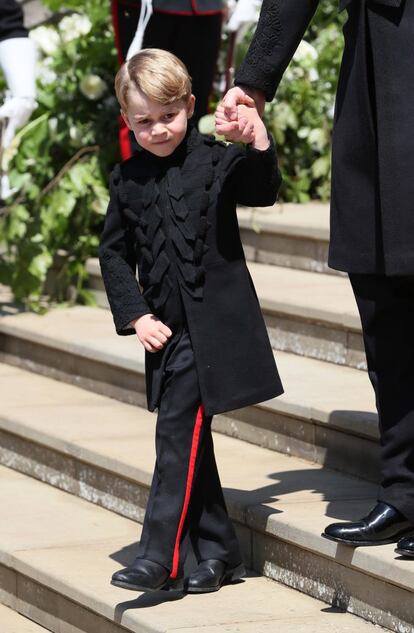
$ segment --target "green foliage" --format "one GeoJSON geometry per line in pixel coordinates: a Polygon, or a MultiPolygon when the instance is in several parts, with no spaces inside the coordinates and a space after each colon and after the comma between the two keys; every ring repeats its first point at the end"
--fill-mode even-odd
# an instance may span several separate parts
{"type": "MultiPolygon", "coordinates": [[[[66,0],[65,8],[71,9],[56,26],[39,27],[32,32],[40,50],[38,89],[38,107],[28,125],[19,132],[11,149],[5,157],[12,187],[16,190],[0,220],[0,249],[5,250],[0,267],[0,282],[11,286],[16,298],[23,301],[33,309],[43,309],[46,296],[51,301],[92,300],[82,286],[86,277],[85,266],[87,258],[97,253],[98,238],[108,198],[107,179],[111,166],[118,158],[117,135],[118,109],[112,87],[117,64],[108,5],[96,0],[66,0]]],[[[52,9],[62,11],[61,0],[43,0],[52,9]]]]}

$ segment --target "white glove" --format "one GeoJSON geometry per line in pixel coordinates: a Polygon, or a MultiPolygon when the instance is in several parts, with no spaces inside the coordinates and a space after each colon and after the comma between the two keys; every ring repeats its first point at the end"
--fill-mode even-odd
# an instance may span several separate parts
{"type": "Polygon", "coordinates": [[[1,148],[4,149],[10,145],[15,135],[17,129],[23,126],[29,119],[36,106],[36,102],[33,98],[17,97],[13,97],[8,95],[4,103],[0,108],[0,119],[7,119],[4,131],[1,140],[1,148]]]}
{"type": "Polygon", "coordinates": [[[35,76],[36,50],[34,42],[29,38],[11,38],[0,42],[0,65],[4,73],[8,87],[5,103],[0,107],[0,119],[9,119],[2,137],[1,148],[6,148],[11,142],[17,129],[26,123],[36,106],[35,76]]]}
{"type": "Polygon", "coordinates": [[[226,26],[226,30],[232,32],[238,31],[241,26],[251,23],[255,23],[258,19],[262,2],[264,0],[238,0],[226,26]]]}

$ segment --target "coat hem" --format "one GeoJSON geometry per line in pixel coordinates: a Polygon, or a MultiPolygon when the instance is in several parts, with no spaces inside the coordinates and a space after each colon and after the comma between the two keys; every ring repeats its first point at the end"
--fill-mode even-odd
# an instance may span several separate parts
{"type": "Polygon", "coordinates": [[[271,388],[249,395],[243,398],[238,398],[233,401],[235,402],[224,402],[216,406],[209,406],[208,403],[204,402],[205,414],[207,416],[212,416],[227,412],[232,411],[264,402],[280,396],[284,393],[283,387],[275,388],[273,385],[271,388]]]}

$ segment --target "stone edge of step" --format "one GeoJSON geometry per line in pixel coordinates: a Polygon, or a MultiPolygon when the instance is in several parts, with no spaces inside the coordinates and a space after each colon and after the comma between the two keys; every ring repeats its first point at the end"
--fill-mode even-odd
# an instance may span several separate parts
{"type": "Polygon", "coordinates": [[[249,230],[256,233],[268,233],[283,236],[294,237],[305,239],[312,241],[318,241],[329,242],[329,221],[320,223],[312,221],[312,211],[315,210],[325,212],[328,221],[329,218],[329,204],[315,202],[300,205],[292,204],[283,204],[279,203],[267,209],[260,208],[238,207],[237,212],[240,229],[249,230]],[[300,208],[301,210],[306,209],[309,219],[299,224],[291,221],[291,218],[294,214],[295,210],[300,208]]]}
{"type": "MultiPolygon", "coordinates": [[[[347,415],[347,412],[328,412],[316,407],[300,403],[278,399],[274,399],[254,406],[270,412],[284,414],[294,418],[304,419],[308,422],[366,438],[376,440],[378,436],[377,424],[372,414],[362,412],[358,415],[347,415]]],[[[144,357],[138,357],[131,359],[115,353],[103,351],[96,347],[90,347],[74,342],[68,343],[46,333],[41,333],[22,327],[15,323],[5,323],[4,319],[0,319],[0,334],[20,339],[32,343],[44,345],[49,348],[54,349],[136,373],[143,378],[145,371],[144,357]]],[[[288,355],[294,357],[296,363],[305,362],[311,360],[294,355],[288,355]]],[[[332,372],[343,370],[345,368],[333,364],[332,372]]],[[[349,372],[360,372],[356,369],[346,368],[349,372]]],[[[326,363],[311,358],[314,363],[326,363]]],[[[281,353],[277,352],[276,357],[281,353]]]]}
{"type": "MultiPolygon", "coordinates": [[[[380,579],[384,579],[409,591],[414,591],[414,569],[406,575],[405,582],[401,577],[400,570],[396,570],[392,559],[388,561],[376,555],[378,548],[353,549],[324,539],[304,524],[285,517],[285,513],[274,511],[268,506],[256,502],[242,507],[230,497],[228,501],[232,512],[233,518],[244,527],[252,530],[258,535],[262,534],[291,544],[313,553],[380,579]]],[[[152,474],[137,467],[133,468],[124,464],[122,460],[110,459],[89,447],[79,447],[75,440],[63,439],[35,429],[0,414],[0,428],[25,440],[68,456],[93,468],[103,469],[117,477],[128,479],[140,487],[149,488],[152,474]]],[[[367,503],[373,501],[365,493],[353,501],[361,502],[366,499],[367,503]]],[[[301,467],[304,461],[292,457],[301,467]]],[[[348,475],[342,475],[346,479],[355,479],[348,475]]],[[[342,502],[346,503],[352,501],[353,497],[342,502]]],[[[330,471],[326,470],[326,476],[329,477],[330,471]]],[[[338,476],[333,471],[332,476],[338,476]]]]}
{"type": "MultiPolygon", "coordinates": [[[[345,311],[326,309],[316,306],[311,307],[307,306],[302,306],[295,302],[282,301],[276,298],[267,298],[260,295],[260,291],[258,291],[258,295],[261,307],[265,315],[280,316],[284,318],[294,318],[312,323],[324,325],[351,331],[357,333],[361,333],[361,327],[359,318],[357,314],[345,311]]],[[[87,261],[87,271],[90,276],[97,279],[98,285],[102,285],[99,263],[96,258],[92,258],[87,261]]],[[[317,274],[309,271],[298,271],[292,268],[292,272],[296,277],[300,274],[307,276],[317,274]]],[[[270,266],[274,269],[283,271],[284,275],[289,274],[289,269],[276,266],[270,266]]],[[[249,264],[253,267],[266,267],[271,265],[254,262],[249,264]]],[[[343,280],[339,277],[335,279],[336,283],[348,283],[346,279],[343,280]]],[[[324,277],[323,273],[318,273],[318,284],[324,277]]],[[[332,275],[325,275],[329,283],[332,283],[332,275]]],[[[105,293],[103,289],[95,288],[95,292],[100,292],[105,293]]]]}

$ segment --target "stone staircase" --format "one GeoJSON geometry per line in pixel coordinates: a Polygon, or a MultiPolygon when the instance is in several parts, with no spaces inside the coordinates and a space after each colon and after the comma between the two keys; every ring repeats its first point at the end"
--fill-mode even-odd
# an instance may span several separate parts
{"type": "MultiPolygon", "coordinates": [[[[209,596],[184,597],[173,592],[134,596],[108,585],[109,574],[132,558],[146,504],[154,458],[153,437],[155,416],[145,410],[143,353],[133,337],[116,337],[108,310],[82,307],[55,310],[43,316],[15,312],[6,302],[0,322],[0,389],[2,396],[0,419],[0,504],[8,510],[0,518],[0,601],[55,633],[135,631],[196,633],[202,626],[205,633],[339,632],[367,630],[375,624],[400,633],[414,633],[414,564],[395,556],[393,546],[352,549],[321,539],[320,533],[328,522],[358,518],[375,500],[378,465],[378,434],[374,401],[363,365],[361,335],[355,306],[346,277],[327,272],[323,259],[326,253],[328,216],[324,204],[260,211],[240,210],[240,221],[249,264],[265,315],[286,392],[281,398],[217,417],[215,421],[215,443],[226,498],[251,576],[244,582],[209,596]]],[[[91,285],[101,306],[105,304],[96,261],[90,261],[91,285]]]]}

